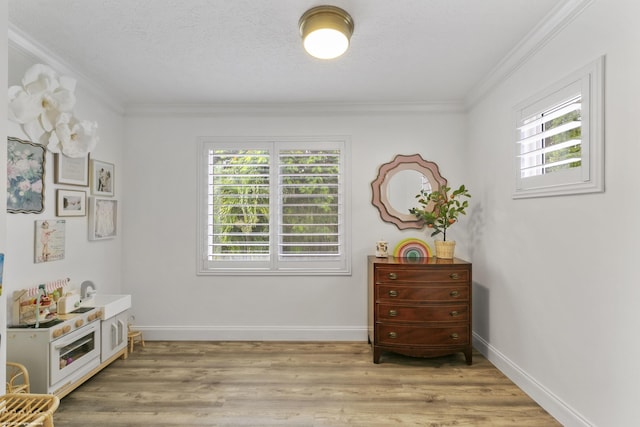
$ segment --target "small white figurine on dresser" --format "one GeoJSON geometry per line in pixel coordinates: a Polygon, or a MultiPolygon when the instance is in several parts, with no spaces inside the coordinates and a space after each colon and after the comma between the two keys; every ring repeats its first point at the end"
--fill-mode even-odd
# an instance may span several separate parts
{"type": "Polygon", "coordinates": [[[376,242],[376,257],[380,258],[384,258],[388,257],[388,242],[383,240],[376,242]]]}

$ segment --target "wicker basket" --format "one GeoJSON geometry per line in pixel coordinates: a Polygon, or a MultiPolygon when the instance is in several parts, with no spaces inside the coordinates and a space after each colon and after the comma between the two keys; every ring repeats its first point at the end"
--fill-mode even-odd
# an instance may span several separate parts
{"type": "Polygon", "coordinates": [[[435,243],[435,254],[436,258],[451,259],[454,257],[454,253],[456,241],[443,241],[437,240],[433,243],[435,243]]]}

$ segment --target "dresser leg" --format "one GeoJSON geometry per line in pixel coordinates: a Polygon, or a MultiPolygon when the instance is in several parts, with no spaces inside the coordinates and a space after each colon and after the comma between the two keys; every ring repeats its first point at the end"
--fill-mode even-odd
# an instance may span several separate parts
{"type": "Polygon", "coordinates": [[[373,363],[375,364],[379,364],[382,351],[374,346],[373,349],[373,363]]]}
{"type": "Polygon", "coordinates": [[[467,366],[468,365],[472,365],[472,350],[471,349],[464,351],[464,353],[467,366]]]}

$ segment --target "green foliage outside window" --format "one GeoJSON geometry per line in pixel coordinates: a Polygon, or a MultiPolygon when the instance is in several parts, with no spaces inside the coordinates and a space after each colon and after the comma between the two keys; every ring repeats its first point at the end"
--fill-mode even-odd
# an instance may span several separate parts
{"type": "Polygon", "coordinates": [[[280,169],[282,197],[282,221],[281,225],[282,243],[281,252],[285,254],[318,254],[338,252],[339,189],[339,160],[338,153],[334,151],[296,151],[281,152],[280,157],[281,169],[280,169]]]}
{"type": "Polygon", "coordinates": [[[232,151],[216,150],[214,154],[210,174],[212,181],[212,193],[213,237],[214,253],[237,254],[243,253],[254,254],[269,254],[269,217],[270,213],[269,198],[269,176],[268,153],[261,150],[232,151]]]}
{"type": "Polygon", "coordinates": [[[329,150],[288,150],[279,152],[279,166],[271,164],[268,150],[214,150],[211,157],[210,175],[210,213],[211,219],[210,242],[214,256],[231,256],[269,257],[273,221],[279,224],[278,232],[279,238],[278,252],[284,256],[339,254],[339,151],[329,150]],[[273,175],[278,177],[279,194],[272,194],[275,187],[271,181],[273,175]],[[278,197],[279,212],[272,212],[271,202],[274,197],[278,197]],[[278,168],[277,173],[273,173],[273,167],[278,168]]]}
{"type": "MultiPolygon", "coordinates": [[[[574,161],[560,165],[552,166],[545,168],[545,173],[555,172],[564,169],[579,167],[581,166],[581,126],[544,139],[544,146],[549,147],[572,140],[576,140],[576,144],[560,150],[550,152],[545,154],[544,163],[551,164],[569,159],[574,159],[574,161]]],[[[576,110],[550,121],[545,128],[552,129],[574,121],[581,121],[581,110],[576,110]]]]}

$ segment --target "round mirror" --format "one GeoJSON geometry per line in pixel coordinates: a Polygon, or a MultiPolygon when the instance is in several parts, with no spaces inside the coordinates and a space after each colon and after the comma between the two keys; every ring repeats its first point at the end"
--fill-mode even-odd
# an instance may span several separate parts
{"type": "Polygon", "coordinates": [[[378,172],[378,177],[372,183],[372,203],[379,211],[383,221],[395,224],[399,229],[416,228],[421,228],[425,225],[422,220],[418,220],[415,216],[409,213],[409,209],[417,206],[416,196],[422,190],[429,192],[436,191],[448,182],[441,176],[437,164],[426,161],[418,154],[409,156],[397,155],[392,162],[381,165],[378,172]]]}
{"type": "Polygon", "coordinates": [[[387,187],[387,198],[389,202],[389,206],[400,214],[405,216],[408,221],[416,218],[412,215],[408,213],[409,209],[416,207],[416,200],[415,195],[419,194],[423,189],[426,192],[431,192],[431,184],[428,178],[422,173],[416,170],[402,170],[390,177],[387,187]]]}

